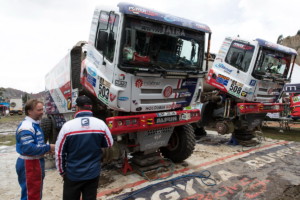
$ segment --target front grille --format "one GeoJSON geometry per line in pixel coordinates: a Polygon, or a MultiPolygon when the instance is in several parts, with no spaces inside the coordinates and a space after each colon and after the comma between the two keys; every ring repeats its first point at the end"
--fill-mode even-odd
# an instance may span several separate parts
{"type": "Polygon", "coordinates": [[[274,95],[272,94],[269,95],[265,94],[257,94],[257,97],[272,98],[274,98],[274,95]]]}
{"type": "Polygon", "coordinates": [[[176,103],[181,102],[186,102],[186,99],[183,97],[179,98],[175,98],[161,99],[141,99],[141,104],[152,104],[165,103],[178,102],[176,103]]]}
{"type": "MultiPolygon", "coordinates": [[[[162,89],[141,89],[141,94],[158,94],[162,93],[162,89]]],[[[188,92],[188,89],[186,88],[182,89],[173,89],[173,93],[186,92],[188,92]]]]}

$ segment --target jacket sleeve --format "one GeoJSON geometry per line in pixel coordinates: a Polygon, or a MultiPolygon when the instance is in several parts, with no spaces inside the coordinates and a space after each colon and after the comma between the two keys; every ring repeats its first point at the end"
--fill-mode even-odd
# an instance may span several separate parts
{"type": "Polygon", "coordinates": [[[65,130],[65,126],[63,126],[60,131],[55,145],[55,151],[56,167],[60,174],[60,175],[64,175],[65,174],[66,164],[66,135],[67,137],[65,130]]]}
{"type": "Polygon", "coordinates": [[[42,155],[50,151],[50,145],[46,144],[36,144],[34,137],[34,133],[28,130],[22,130],[19,132],[17,132],[17,134],[16,138],[20,147],[21,153],[21,154],[26,155],[33,156],[42,155]]]}
{"type": "Polygon", "coordinates": [[[104,136],[104,140],[102,140],[101,147],[105,148],[110,147],[114,146],[113,145],[113,139],[110,131],[106,124],[103,121],[104,136]]]}

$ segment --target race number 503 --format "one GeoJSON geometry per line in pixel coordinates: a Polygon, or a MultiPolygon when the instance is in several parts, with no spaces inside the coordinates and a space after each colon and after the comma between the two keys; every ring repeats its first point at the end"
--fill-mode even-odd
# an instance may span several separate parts
{"type": "Polygon", "coordinates": [[[99,96],[107,100],[108,100],[109,92],[109,88],[108,88],[105,86],[101,84],[99,84],[99,92],[98,96],[99,96]]]}

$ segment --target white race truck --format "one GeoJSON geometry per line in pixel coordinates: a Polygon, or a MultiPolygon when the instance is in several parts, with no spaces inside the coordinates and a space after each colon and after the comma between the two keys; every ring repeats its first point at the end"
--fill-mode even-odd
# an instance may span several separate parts
{"type": "Polygon", "coordinates": [[[108,154],[110,158],[124,158],[124,152],[131,153],[134,157],[138,155],[140,160],[146,155],[159,152],[165,157],[177,162],[183,161],[192,154],[195,144],[194,131],[191,124],[200,120],[200,111],[196,109],[185,109],[200,98],[200,83],[205,75],[203,64],[205,55],[205,41],[208,40],[207,51],[209,52],[211,33],[210,28],[206,25],[196,22],[127,3],[120,3],[117,10],[104,10],[100,8],[95,8],[88,42],[78,42],[53,70],[46,75],[46,108],[47,118],[43,120],[42,125],[51,142],[55,142],[59,130],[65,121],[72,119],[74,112],[74,102],[79,95],[88,95],[93,101],[93,112],[95,116],[106,121],[115,141],[115,145],[108,154]]]}
{"type": "Polygon", "coordinates": [[[237,37],[235,38],[227,37],[222,44],[220,49],[214,61],[211,65],[207,75],[206,80],[202,86],[201,103],[203,103],[201,110],[202,119],[199,124],[200,127],[214,125],[219,134],[224,134],[233,133],[236,139],[241,140],[248,140],[253,138],[255,130],[259,128],[267,113],[277,113],[283,111],[285,105],[281,103],[276,103],[285,84],[290,81],[293,70],[297,52],[293,49],[266,41],[261,39],[251,40],[247,40],[237,37]]]}
{"type": "Polygon", "coordinates": [[[20,98],[13,98],[15,99],[10,99],[10,103],[9,110],[10,115],[18,114],[21,115],[23,114],[23,108],[22,99],[20,98]]]}

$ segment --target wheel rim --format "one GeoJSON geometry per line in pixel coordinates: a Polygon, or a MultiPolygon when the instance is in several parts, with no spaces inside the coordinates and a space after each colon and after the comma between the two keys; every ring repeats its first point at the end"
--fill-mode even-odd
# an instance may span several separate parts
{"type": "Polygon", "coordinates": [[[172,151],[178,148],[179,142],[179,138],[178,134],[176,130],[174,130],[173,134],[172,134],[168,144],[168,150],[171,151],[172,151]]]}

